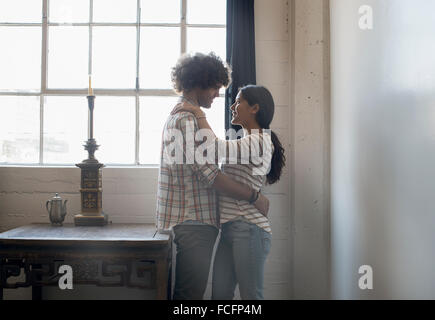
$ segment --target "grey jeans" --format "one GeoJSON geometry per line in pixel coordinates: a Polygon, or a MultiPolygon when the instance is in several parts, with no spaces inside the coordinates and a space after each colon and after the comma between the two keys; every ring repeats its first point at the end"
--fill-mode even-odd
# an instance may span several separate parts
{"type": "Polygon", "coordinates": [[[213,274],[212,299],[217,300],[233,300],[235,288],[238,282],[241,298],[244,300],[259,300],[264,299],[263,294],[264,265],[271,246],[271,234],[256,225],[243,221],[236,220],[222,224],[222,230],[221,237],[216,254],[214,263],[213,274]]]}
{"type": "Polygon", "coordinates": [[[196,221],[187,221],[175,226],[173,229],[175,237],[174,240],[177,249],[176,258],[175,284],[173,298],[175,300],[202,300],[207,286],[211,260],[215,242],[219,231],[216,227],[196,221]]]}

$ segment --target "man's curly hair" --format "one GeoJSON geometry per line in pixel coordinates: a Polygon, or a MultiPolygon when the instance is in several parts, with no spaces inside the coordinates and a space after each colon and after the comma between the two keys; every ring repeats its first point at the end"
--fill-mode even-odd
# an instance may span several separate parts
{"type": "Polygon", "coordinates": [[[197,87],[204,89],[214,87],[221,84],[227,88],[231,81],[231,68],[218,57],[213,51],[208,54],[198,53],[186,54],[182,55],[178,60],[174,68],[172,68],[171,77],[175,91],[179,93],[189,91],[197,87]]]}

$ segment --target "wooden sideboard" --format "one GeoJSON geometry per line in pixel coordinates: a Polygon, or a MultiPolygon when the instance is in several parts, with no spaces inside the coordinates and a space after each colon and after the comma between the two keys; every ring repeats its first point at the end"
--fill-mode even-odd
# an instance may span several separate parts
{"type": "Polygon", "coordinates": [[[32,287],[32,299],[42,299],[42,286],[59,286],[59,280],[64,274],[59,272],[59,267],[63,265],[72,266],[73,284],[93,284],[99,286],[122,286],[156,290],[156,299],[167,299],[170,295],[171,256],[172,252],[170,235],[156,233],[155,226],[150,224],[112,224],[102,227],[78,227],[71,224],[65,224],[61,227],[48,224],[31,224],[0,233],[0,299],[3,299],[3,288],[32,287]],[[11,281],[10,277],[16,277],[24,272],[25,282],[11,281]]]}

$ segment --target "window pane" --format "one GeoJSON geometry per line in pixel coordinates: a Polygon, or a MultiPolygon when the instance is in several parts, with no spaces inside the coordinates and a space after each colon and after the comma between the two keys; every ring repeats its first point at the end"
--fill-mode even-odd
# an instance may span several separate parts
{"type": "Polygon", "coordinates": [[[39,135],[40,119],[39,115],[40,105],[40,97],[9,96],[0,96],[0,163],[39,163],[39,135]]]}
{"type": "Polygon", "coordinates": [[[226,0],[187,0],[187,23],[192,24],[226,24],[226,0]]]}
{"type": "Polygon", "coordinates": [[[42,0],[0,0],[0,22],[19,23],[42,23],[42,0]]]}
{"type": "Polygon", "coordinates": [[[0,27],[0,41],[1,45],[0,56],[0,90],[40,90],[41,76],[41,27],[0,27]]]}
{"type": "Polygon", "coordinates": [[[140,59],[139,63],[140,69],[140,84],[142,88],[172,88],[170,72],[171,74],[171,68],[175,65],[180,53],[180,29],[177,27],[143,27],[141,30],[141,38],[140,59]]]}
{"type": "Polygon", "coordinates": [[[141,0],[141,23],[180,23],[180,0],[161,0],[157,1],[153,0],[141,0]]]}
{"type": "Polygon", "coordinates": [[[49,41],[48,64],[48,88],[88,88],[88,60],[89,36],[88,27],[49,27],[49,41]]]}
{"type": "Polygon", "coordinates": [[[93,65],[92,84],[97,88],[135,88],[136,70],[136,27],[95,27],[93,30],[93,65]]]}
{"type": "Polygon", "coordinates": [[[187,51],[196,51],[206,53],[206,54],[212,51],[216,53],[224,62],[226,59],[226,28],[187,28],[187,51]]]}
{"type": "MultiPolygon", "coordinates": [[[[76,164],[87,158],[87,151],[85,151],[83,146],[87,138],[88,109],[87,104],[87,99],[84,97],[65,97],[51,96],[45,97],[44,116],[44,142],[43,153],[44,163],[51,164],[76,164]]],[[[97,150],[96,156],[98,156],[97,150]]]]}
{"type": "Polygon", "coordinates": [[[159,164],[160,162],[161,141],[163,126],[171,110],[173,109],[179,98],[177,97],[140,97],[140,137],[139,160],[141,164],[159,164]]]}
{"type": "Polygon", "coordinates": [[[93,22],[137,22],[137,0],[125,0],[121,1],[117,0],[93,0],[93,22]]]}
{"type": "Polygon", "coordinates": [[[109,97],[99,96],[95,98],[94,117],[94,137],[100,146],[95,155],[98,160],[103,163],[134,164],[135,152],[135,97],[109,97]]]}
{"type": "Polygon", "coordinates": [[[218,138],[225,139],[225,115],[224,111],[225,103],[225,99],[220,97],[219,98],[215,98],[213,103],[210,109],[206,109],[202,108],[205,113],[206,111],[207,119],[212,129],[218,138]]]}
{"type": "Polygon", "coordinates": [[[49,0],[49,22],[66,23],[70,23],[89,22],[89,0],[49,0]]]}

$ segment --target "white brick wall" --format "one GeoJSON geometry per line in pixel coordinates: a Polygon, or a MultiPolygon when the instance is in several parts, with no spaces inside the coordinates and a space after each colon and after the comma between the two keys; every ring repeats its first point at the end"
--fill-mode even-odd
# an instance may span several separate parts
{"type": "Polygon", "coordinates": [[[293,119],[292,138],[294,146],[292,167],[294,171],[291,181],[293,194],[292,212],[293,248],[293,297],[299,299],[312,299],[329,298],[329,279],[330,273],[329,258],[330,252],[329,233],[329,108],[329,0],[294,0],[292,8],[293,13],[291,17],[294,26],[291,44],[294,48],[293,67],[294,89],[291,111],[293,119]]]}
{"type": "MultiPolygon", "coordinates": [[[[272,122],[271,128],[278,136],[283,146],[286,150],[287,160],[289,156],[289,45],[288,22],[288,5],[286,0],[255,0],[256,59],[257,75],[257,84],[266,86],[271,92],[276,105],[274,118],[272,122]]],[[[272,232],[272,246],[271,251],[266,262],[265,271],[264,294],[266,299],[290,299],[291,290],[290,263],[291,252],[290,248],[291,236],[290,232],[289,181],[289,162],[280,180],[277,184],[267,187],[265,191],[271,202],[270,213],[272,232]]]]}
{"type": "MultiPolygon", "coordinates": [[[[45,168],[29,167],[0,167],[0,227],[2,231],[28,223],[41,222],[49,222],[48,214],[45,207],[46,201],[54,196],[57,191],[63,199],[68,199],[67,206],[67,215],[64,222],[73,223],[73,216],[80,212],[80,195],[79,191],[80,181],[80,169],[72,167],[45,168]]],[[[157,168],[103,168],[103,211],[108,214],[111,221],[121,223],[154,223],[156,185],[157,185],[157,168]]]]}

